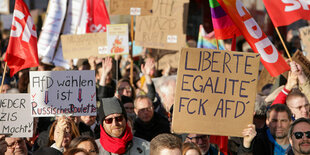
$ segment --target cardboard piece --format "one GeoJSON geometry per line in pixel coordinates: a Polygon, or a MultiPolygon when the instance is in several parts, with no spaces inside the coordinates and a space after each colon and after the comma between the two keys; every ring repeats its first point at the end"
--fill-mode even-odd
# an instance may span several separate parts
{"type": "Polygon", "coordinates": [[[37,117],[64,115],[82,116],[83,115],[96,115],[96,90],[95,71],[31,71],[30,74],[30,87],[32,107],[32,116],[37,117]]]}
{"type": "Polygon", "coordinates": [[[303,27],[299,29],[300,34],[301,42],[304,47],[304,51],[308,52],[307,53],[307,56],[306,56],[309,61],[310,59],[310,26],[305,26],[307,27],[303,27]]]}
{"type": "Polygon", "coordinates": [[[79,58],[88,58],[91,56],[103,57],[104,56],[108,54],[106,54],[100,53],[101,49],[106,49],[107,47],[107,43],[106,34],[107,33],[104,32],[100,33],[89,33],[81,35],[62,35],[61,38],[63,53],[63,55],[65,59],[79,58]]]}
{"type": "Polygon", "coordinates": [[[109,24],[111,25],[107,25],[107,50],[105,54],[113,55],[128,54],[129,54],[129,47],[128,28],[128,24],[109,24]]]}
{"type": "Polygon", "coordinates": [[[9,0],[1,0],[0,3],[0,14],[10,14],[9,9],[9,0]]]}
{"type": "Polygon", "coordinates": [[[274,84],[276,80],[276,78],[271,76],[267,70],[266,68],[263,68],[260,74],[257,86],[257,91],[258,93],[261,92],[262,88],[267,84],[274,84]]]}
{"type": "Polygon", "coordinates": [[[33,117],[31,117],[31,109],[30,98],[29,94],[0,94],[0,135],[2,134],[11,135],[11,137],[32,137],[33,135],[33,117]]]}
{"type": "Polygon", "coordinates": [[[254,106],[256,95],[255,89],[258,81],[259,54],[216,50],[210,50],[195,48],[183,48],[180,54],[180,58],[177,77],[176,92],[174,107],[172,125],[172,131],[178,133],[191,133],[215,135],[232,136],[242,137],[242,131],[248,124],[252,123],[253,119],[254,106]]]}
{"type": "Polygon", "coordinates": [[[186,46],[186,31],[187,16],[188,6],[189,0],[153,0],[153,4],[152,15],[148,16],[137,16],[136,18],[135,41],[138,46],[141,46],[151,48],[165,49],[172,50],[180,50],[181,48],[186,46]]]}
{"type": "Polygon", "coordinates": [[[303,55],[301,51],[297,50],[294,54],[292,58],[292,60],[296,62],[301,65],[302,68],[304,73],[307,77],[309,80],[310,78],[310,61],[303,55]]]}
{"type": "Polygon", "coordinates": [[[109,6],[110,10],[109,10],[110,15],[143,15],[141,16],[147,15],[151,15],[152,13],[152,6],[153,0],[114,0],[110,0],[109,6]]]}

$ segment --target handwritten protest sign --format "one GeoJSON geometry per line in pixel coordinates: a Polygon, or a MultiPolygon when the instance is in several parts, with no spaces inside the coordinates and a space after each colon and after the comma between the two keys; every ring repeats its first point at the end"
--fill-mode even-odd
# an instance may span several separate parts
{"type": "Polygon", "coordinates": [[[149,15],[151,14],[152,6],[153,1],[151,0],[114,0],[110,0],[110,15],[149,15]]]}
{"type": "Polygon", "coordinates": [[[176,92],[173,115],[172,130],[177,133],[195,133],[215,135],[236,136],[242,136],[242,131],[248,124],[252,123],[256,93],[256,89],[259,60],[259,54],[234,52],[217,50],[210,50],[194,48],[183,48],[180,54],[179,68],[177,78],[176,92]]]}
{"type": "Polygon", "coordinates": [[[107,43],[106,34],[107,33],[104,32],[100,33],[91,33],[80,35],[62,35],[61,38],[63,53],[63,55],[65,59],[78,58],[87,58],[90,56],[104,56],[105,53],[107,53],[107,43]]]}
{"type": "Polygon", "coordinates": [[[151,48],[165,49],[172,50],[180,50],[181,48],[186,46],[186,40],[185,29],[187,21],[188,0],[153,0],[153,7],[151,16],[137,16],[136,19],[135,40],[137,45],[140,46],[151,48]]]}
{"type": "Polygon", "coordinates": [[[1,0],[0,3],[0,15],[1,13],[5,14],[9,14],[9,0],[1,0]]]}
{"type": "Polygon", "coordinates": [[[296,62],[301,65],[302,68],[304,73],[307,77],[309,80],[310,78],[310,70],[309,65],[310,67],[310,61],[305,57],[301,51],[297,50],[293,56],[292,59],[296,62]]]}
{"type": "Polygon", "coordinates": [[[307,53],[307,59],[310,60],[310,26],[306,26],[308,27],[303,27],[299,29],[300,35],[301,40],[304,47],[304,51],[308,52],[307,53]]]}
{"type": "Polygon", "coordinates": [[[128,28],[128,24],[109,24],[111,25],[107,25],[107,53],[104,54],[116,55],[123,54],[128,54],[129,52],[129,47],[128,28]]]}
{"type": "Polygon", "coordinates": [[[32,110],[32,116],[39,117],[61,115],[68,114],[76,116],[87,115],[96,115],[96,105],[95,72],[93,71],[31,71],[30,74],[30,86],[32,110]]]}
{"type": "Polygon", "coordinates": [[[29,94],[0,94],[0,135],[3,134],[12,134],[11,138],[12,137],[32,137],[33,133],[33,117],[31,117],[31,109],[30,98],[29,94]]]}

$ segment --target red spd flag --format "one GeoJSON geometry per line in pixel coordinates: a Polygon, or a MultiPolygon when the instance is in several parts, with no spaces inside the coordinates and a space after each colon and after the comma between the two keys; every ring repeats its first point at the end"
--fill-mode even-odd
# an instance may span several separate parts
{"type": "Polygon", "coordinates": [[[261,57],[261,61],[270,74],[271,76],[275,77],[291,69],[290,68],[283,58],[272,43],[261,29],[249,12],[243,5],[240,0],[218,0],[218,1],[227,14],[231,17],[232,20],[239,29],[244,37],[250,45],[254,52],[259,53],[261,57]]]}
{"type": "Polygon", "coordinates": [[[273,22],[274,26],[276,27],[288,25],[296,21],[301,19],[310,20],[310,8],[309,10],[310,1],[308,0],[263,0],[264,3],[270,17],[273,22]]]}
{"type": "Polygon", "coordinates": [[[26,5],[22,0],[16,0],[15,5],[13,16],[13,19],[9,43],[5,56],[4,60],[10,68],[10,75],[11,77],[18,71],[26,68],[35,67],[39,65],[37,49],[37,36],[35,26],[33,22],[32,18],[26,5]]]}
{"type": "Polygon", "coordinates": [[[86,27],[86,33],[99,32],[106,32],[106,24],[110,24],[109,16],[105,5],[104,0],[87,0],[87,7],[88,21],[86,27]]]}

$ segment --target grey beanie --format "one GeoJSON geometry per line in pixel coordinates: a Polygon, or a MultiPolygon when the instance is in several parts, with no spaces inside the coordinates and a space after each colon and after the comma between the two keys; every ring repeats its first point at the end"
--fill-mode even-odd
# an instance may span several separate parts
{"type": "Polygon", "coordinates": [[[125,109],[123,106],[123,105],[120,100],[115,97],[111,97],[113,98],[103,98],[98,109],[98,113],[100,122],[101,125],[102,123],[102,122],[108,115],[115,114],[123,114],[126,120],[127,120],[127,117],[125,109]]]}

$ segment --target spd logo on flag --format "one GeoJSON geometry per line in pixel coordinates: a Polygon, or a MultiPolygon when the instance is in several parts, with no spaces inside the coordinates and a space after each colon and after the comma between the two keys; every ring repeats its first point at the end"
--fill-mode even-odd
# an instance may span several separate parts
{"type": "Polygon", "coordinates": [[[10,68],[10,77],[20,70],[27,68],[38,66],[39,62],[38,60],[37,47],[37,36],[34,23],[28,9],[23,0],[16,0],[14,9],[12,25],[10,38],[8,47],[5,56],[4,60],[10,68]]]}

